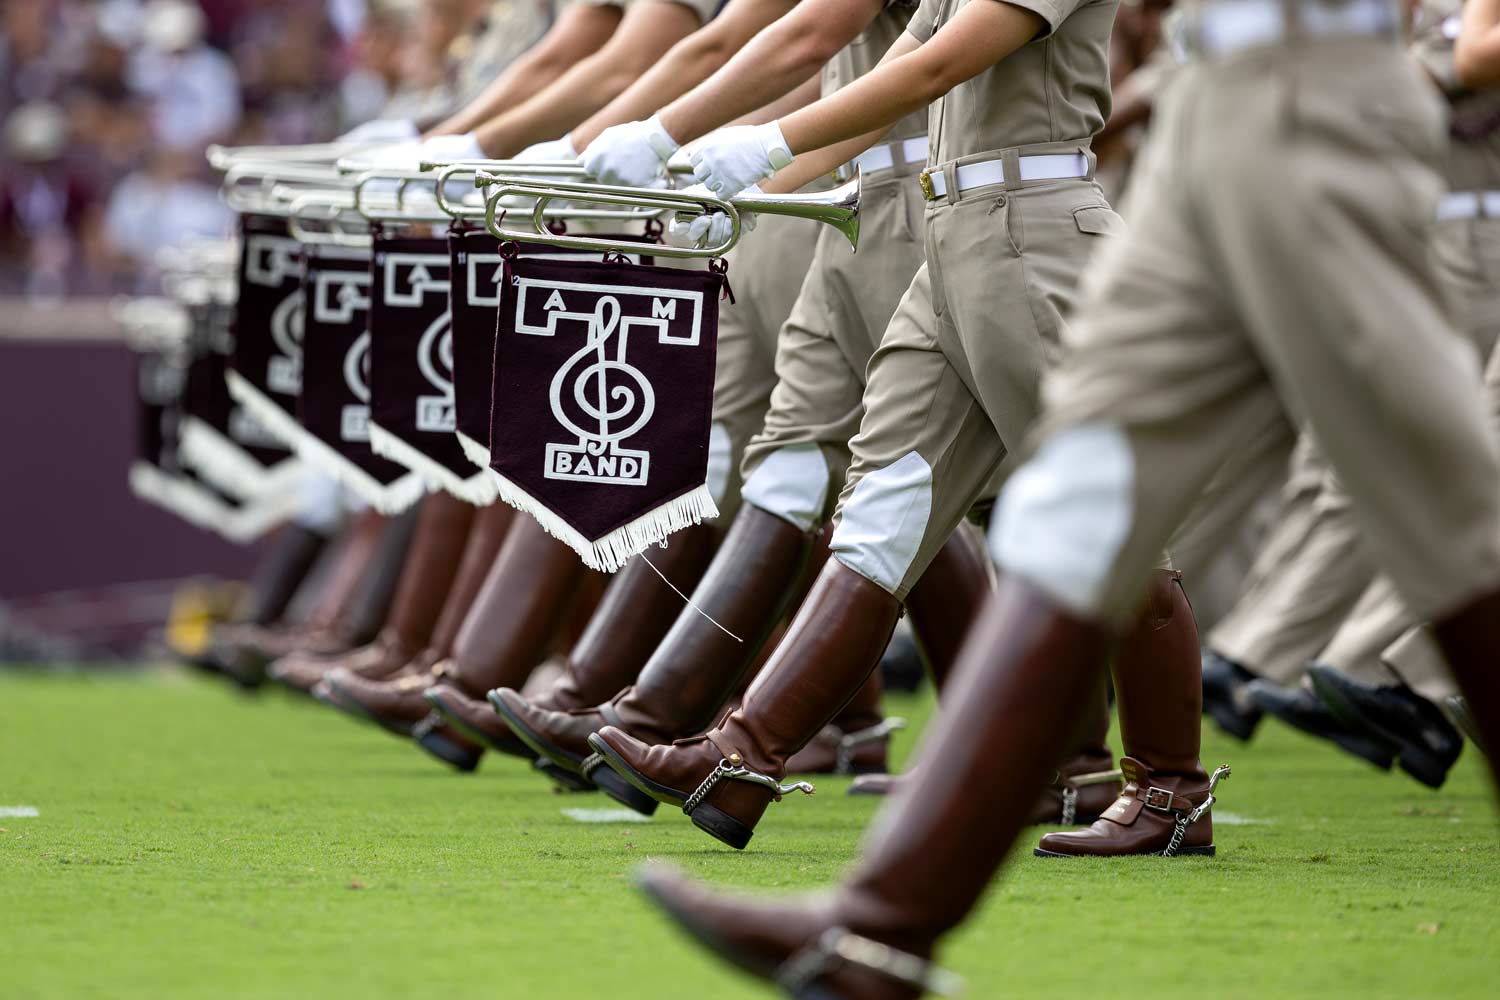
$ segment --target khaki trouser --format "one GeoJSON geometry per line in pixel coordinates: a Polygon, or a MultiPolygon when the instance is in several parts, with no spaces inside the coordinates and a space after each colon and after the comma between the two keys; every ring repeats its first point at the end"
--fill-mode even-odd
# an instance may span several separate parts
{"type": "Polygon", "coordinates": [[[1208,647],[1258,676],[1282,684],[1296,681],[1306,666],[1327,644],[1375,576],[1376,569],[1368,557],[1349,497],[1341,491],[1328,488],[1332,475],[1310,437],[1304,434],[1297,445],[1282,518],[1263,551],[1263,574],[1209,636],[1208,647]]]}
{"type": "Polygon", "coordinates": [[[715,377],[709,463],[709,486],[720,512],[719,524],[728,526],[738,509],[741,496],[740,465],[746,446],[763,423],[776,382],[775,359],[777,333],[791,309],[812,260],[816,222],[779,216],[761,215],[756,230],[746,233],[726,258],[729,262],[728,278],[736,300],[721,302],[715,377]]]}
{"type": "Polygon", "coordinates": [[[1255,564],[1273,530],[1282,524],[1281,488],[1286,484],[1289,461],[1297,440],[1290,427],[1277,423],[1232,455],[1201,498],[1193,514],[1169,543],[1172,565],[1183,574],[1189,588],[1195,618],[1201,633],[1205,633],[1233,611],[1241,595],[1257,576],[1255,564]]]}
{"type": "Polygon", "coordinates": [[[1126,625],[1156,554],[1228,455],[1289,413],[1306,423],[1352,498],[1373,560],[1391,575],[1409,606],[1435,618],[1500,584],[1500,449],[1485,423],[1474,349],[1451,326],[1432,264],[1428,231],[1441,184],[1435,170],[1446,138],[1438,101],[1391,40],[1308,41],[1267,47],[1186,69],[1161,102],[1132,196],[1131,232],[1097,260],[1075,328],[1078,346],[1046,383],[1049,417],[1035,458],[1008,483],[998,506],[992,546],[1003,569],[1026,578],[1080,615],[1126,625]]]}
{"type": "Polygon", "coordinates": [[[1040,375],[1060,354],[1080,272],[1096,245],[1124,227],[1091,179],[980,187],[928,205],[926,216],[926,262],[911,281],[871,361],[859,433],[851,442],[852,461],[839,503],[831,549],[840,561],[902,599],[951,532],[991,483],[1038,413],[1040,375]]]}
{"type": "MultiPolygon", "coordinates": [[[[1391,673],[1422,696],[1435,701],[1458,691],[1440,651],[1426,626],[1405,606],[1388,577],[1379,577],[1320,659],[1353,677],[1370,684],[1389,684],[1391,673]]],[[[1485,390],[1492,423],[1500,433],[1500,344],[1491,350],[1485,374],[1485,390]]],[[[1484,221],[1482,237],[1490,248],[1500,246],[1500,221],[1484,221]]],[[[1500,283],[1500,255],[1489,256],[1493,278],[1500,283]]],[[[1483,305],[1470,315],[1483,315],[1483,305]]],[[[1493,306],[1493,296],[1485,299],[1493,306]]]]}
{"type": "MultiPolygon", "coordinates": [[[[1310,531],[1304,533],[1296,518],[1285,520],[1277,535],[1300,538],[1300,545],[1289,553],[1267,551],[1284,570],[1271,578],[1269,586],[1247,597],[1210,638],[1209,646],[1252,672],[1278,683],[1291,683],[1314,657],[1373,683],[1389,683],[1379,665],[1382,656],[1403,661],[1421,684],[1450,686],[1445,669],[1434,679],[1437,651],[1431,639],[1413,628],[1394,657],[1385,647],[1414,623],[1388,580],[1371,588],[1366,599],[1359,596],[1375,577],[1375,568],[1365,552],[1353,506],[1307,436],[1298,450],[1299,465],[1319,482],[1310,531]]],[[[1500,320],[1500,219],[1440,221],[1434,229],[1434,258],[1461,327],[1481,354],[1492,355],[1487,385],[1491,406],[1500,406],[1500,369],[1493,353],[1500,320]]],[[[1499,411],[1493,421],[1500,430],[1499,411]]]]}
{"type": "Polygon", "coordinates": [[[842,235],[826,228],[819,234],[811,268],[776,344],[776,384],[764,425],[747,448],[742,468],[746,500],[807,530],[826,520],[850,462],[849,442],[860,427],[867,367],[904,292],[923,260],[922,223],[923,202],[914,177],[883,171],[866,180],[861,195],[861,244],[855,255],[842,235]]]}

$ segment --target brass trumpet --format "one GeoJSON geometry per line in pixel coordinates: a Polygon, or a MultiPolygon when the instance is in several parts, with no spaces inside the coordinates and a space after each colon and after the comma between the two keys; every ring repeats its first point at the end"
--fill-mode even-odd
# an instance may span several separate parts
{"type": "Polygon", "coordinates": [[[859,201],[863,178],[857,170],[852,180],[826,192],[749,196],[741,195],[729,200],[675,189],[638,188],[571,181],[539,179],[533,180],[481,170],[476,172],[476,186],[487,189],[485,225],[496,238],[588,251],[639,249],[592,237],[550,233],[545,226],[550,203],[557,200],[629,206],[656,214],[672,212],[689,216],[721,211],[731,219],[731,232],[720,244],[707,247],[653,246],[652,256],[675,258],[716,258],[731,250],[742,235],[741,211],[813,219],[837,229],[857,251],[859,228],[859,201]],[[501,199],[513,196],[535,200],[530,213],[532,232],[503,226],[501,199]]]}

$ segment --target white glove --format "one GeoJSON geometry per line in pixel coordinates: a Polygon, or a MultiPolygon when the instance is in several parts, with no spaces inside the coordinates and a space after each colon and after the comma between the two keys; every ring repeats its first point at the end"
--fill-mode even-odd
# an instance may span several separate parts
{"type": "Polygon", "coordinates": [[[600,183],[636,187],[666,187],[665,164],[680,146],[666,131],[656,115],[647,120],[626,123],[606,128],[583,152],[580,159],[587,173],[600,183]]]}
{"type": "MultiPolygon", "coordinates": [[[[698,248],[722,245],[729,237],[732,231],[732,222],[726,213],[719,211],[711,211],[685,219],[675,215],[668,230],[675,235],[684,236],[698,248]]],[[[752,212],[740,211],[742,234],[756,229],[757,215],[752,212]]],[[[696,185],[683,190],[684,194],[699,195],[710,194],[704,185],[696,185]]],[[[765,194],[758,185],[752,184],[738,194],[757,196],[765,194]]]]}
{"type": "Polygon", "coordinates": [[[421,162],[486,158],[472,132],[460,135],[444,135],[417,142],[406,142],[380,146],[368,151],[363,151],[351,158],[364,169],[410,171],[418,170],[421,162]]]}
{"type": "Polygon", "coordinates": [[[414,122],[404,119],[376,119],[359,125],[339,136],[338,141],[353,143],[405,142],[413,141],[419,138],[420,133],[414,122]]]}
{"type": "Polygon", "coordinates": [[[713,194],[721,198],[731,197],[789,165],[794,159],[776,121],[756,126],[734,126],[721,129],[700,140],[691,157],[695,175],[713,194]]]}
{"type": "Polygon", "coordinates": [[[478,143],[475,133],[471,131],[466,133],[434,136],[419,144],[420,161],[433,161],[483,160],[488,158],[478,143]]]}
{"type": "Polygon", "coordinates": [[[536,143],[524,149],[515,156],[515,160],[532,162],[541,161],[576,161],[579,155],[569,134],[558,139],[536,143]]]}

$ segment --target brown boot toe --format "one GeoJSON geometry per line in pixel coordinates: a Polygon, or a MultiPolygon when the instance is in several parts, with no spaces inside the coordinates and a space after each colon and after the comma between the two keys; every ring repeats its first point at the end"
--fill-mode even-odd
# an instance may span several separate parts
{"type": "Polygon", "coordinates": [[[526,759],[535,759],[535,755],[523,741],[519,740],[487,701],[474,698],[451,682],[441,682],[427,689],[423,694],[424,699],[452,726],[471,740],[502,753],[526,759]]]}
{"type": "Polygon", "coordinates": [[[336,705],[353,715],[369,720],[398,735],[410,736],[412,727],[426,716],[431,709],[421,694],[435,681],[431,674],[402,674],[388,680],[370,680],[337,668],[328,673],[325,679],[336,705]]]}
{"type": "MultiPolygon", "coordinates": [[[[923,994],[917,986],[837,956],[832,946],[847,934],[828,899],[818,897],[780,901],[739,899],[707,890],[681,873],[659,864],[645,870],[638,878],[639,888],[678,925],[719,956],[752,975],[773,982],[789,996],[807,998],[859,998],[863,1000],[912,1000],[923,994]]],[[[914,967],[926,971],[931,967],[920,957],[902,955],[914,967]]]]}
{"type": "Polygon", "coordinates": [[[857,775],[848,789],[848,795],[887,796],[893,794],[906,779],[906,775],[902,775],[887,773],[872,773],[857,775]]]}
{"type": "Polygon", "coordinates": [[[593,752],[588,743],[588,737],[607,723],[597,710],[555,711],[529,700],[519,692],[509,688],[499,688],[489,693],[488,698],[495,712],[517,738],[538,755],[582,777],[584,762],[593,752]]]}

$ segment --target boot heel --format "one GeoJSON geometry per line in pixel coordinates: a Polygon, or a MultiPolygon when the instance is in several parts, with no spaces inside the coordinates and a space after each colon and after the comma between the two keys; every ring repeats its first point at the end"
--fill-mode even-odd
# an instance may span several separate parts
{"type": "Polygon", "coordinates": [[[483,751],[464,747],[450,739],[439,730],[430,730],[418,736],[416,741],[424,750],[460,771],[466,773],[473,772],[478,767],[483,751]]]}
{"type": "Polygon", "coordinates": [[[598,787],[588,779],[575,774],[547,759],[539,757],[533,760],[532,766],[539,773],[551,780],[556,786],[557,791],[568,793],[594,792],[598,787]]]}
{"type": "Polygon", "coordinates": [[[721,810],[705,803],[698,806],[690,816],[694,825],[720,841],[738,850],[743,850],[753,836],[753,829],[747,826],[721,810]]]}
{"type": "Polygon", "coordinates": [[[626,781],[601,762],[587,775],[597,787],[612,799],[645,816],[653,816],[659,805],[658,801],[642,792],[626,781]]]}

